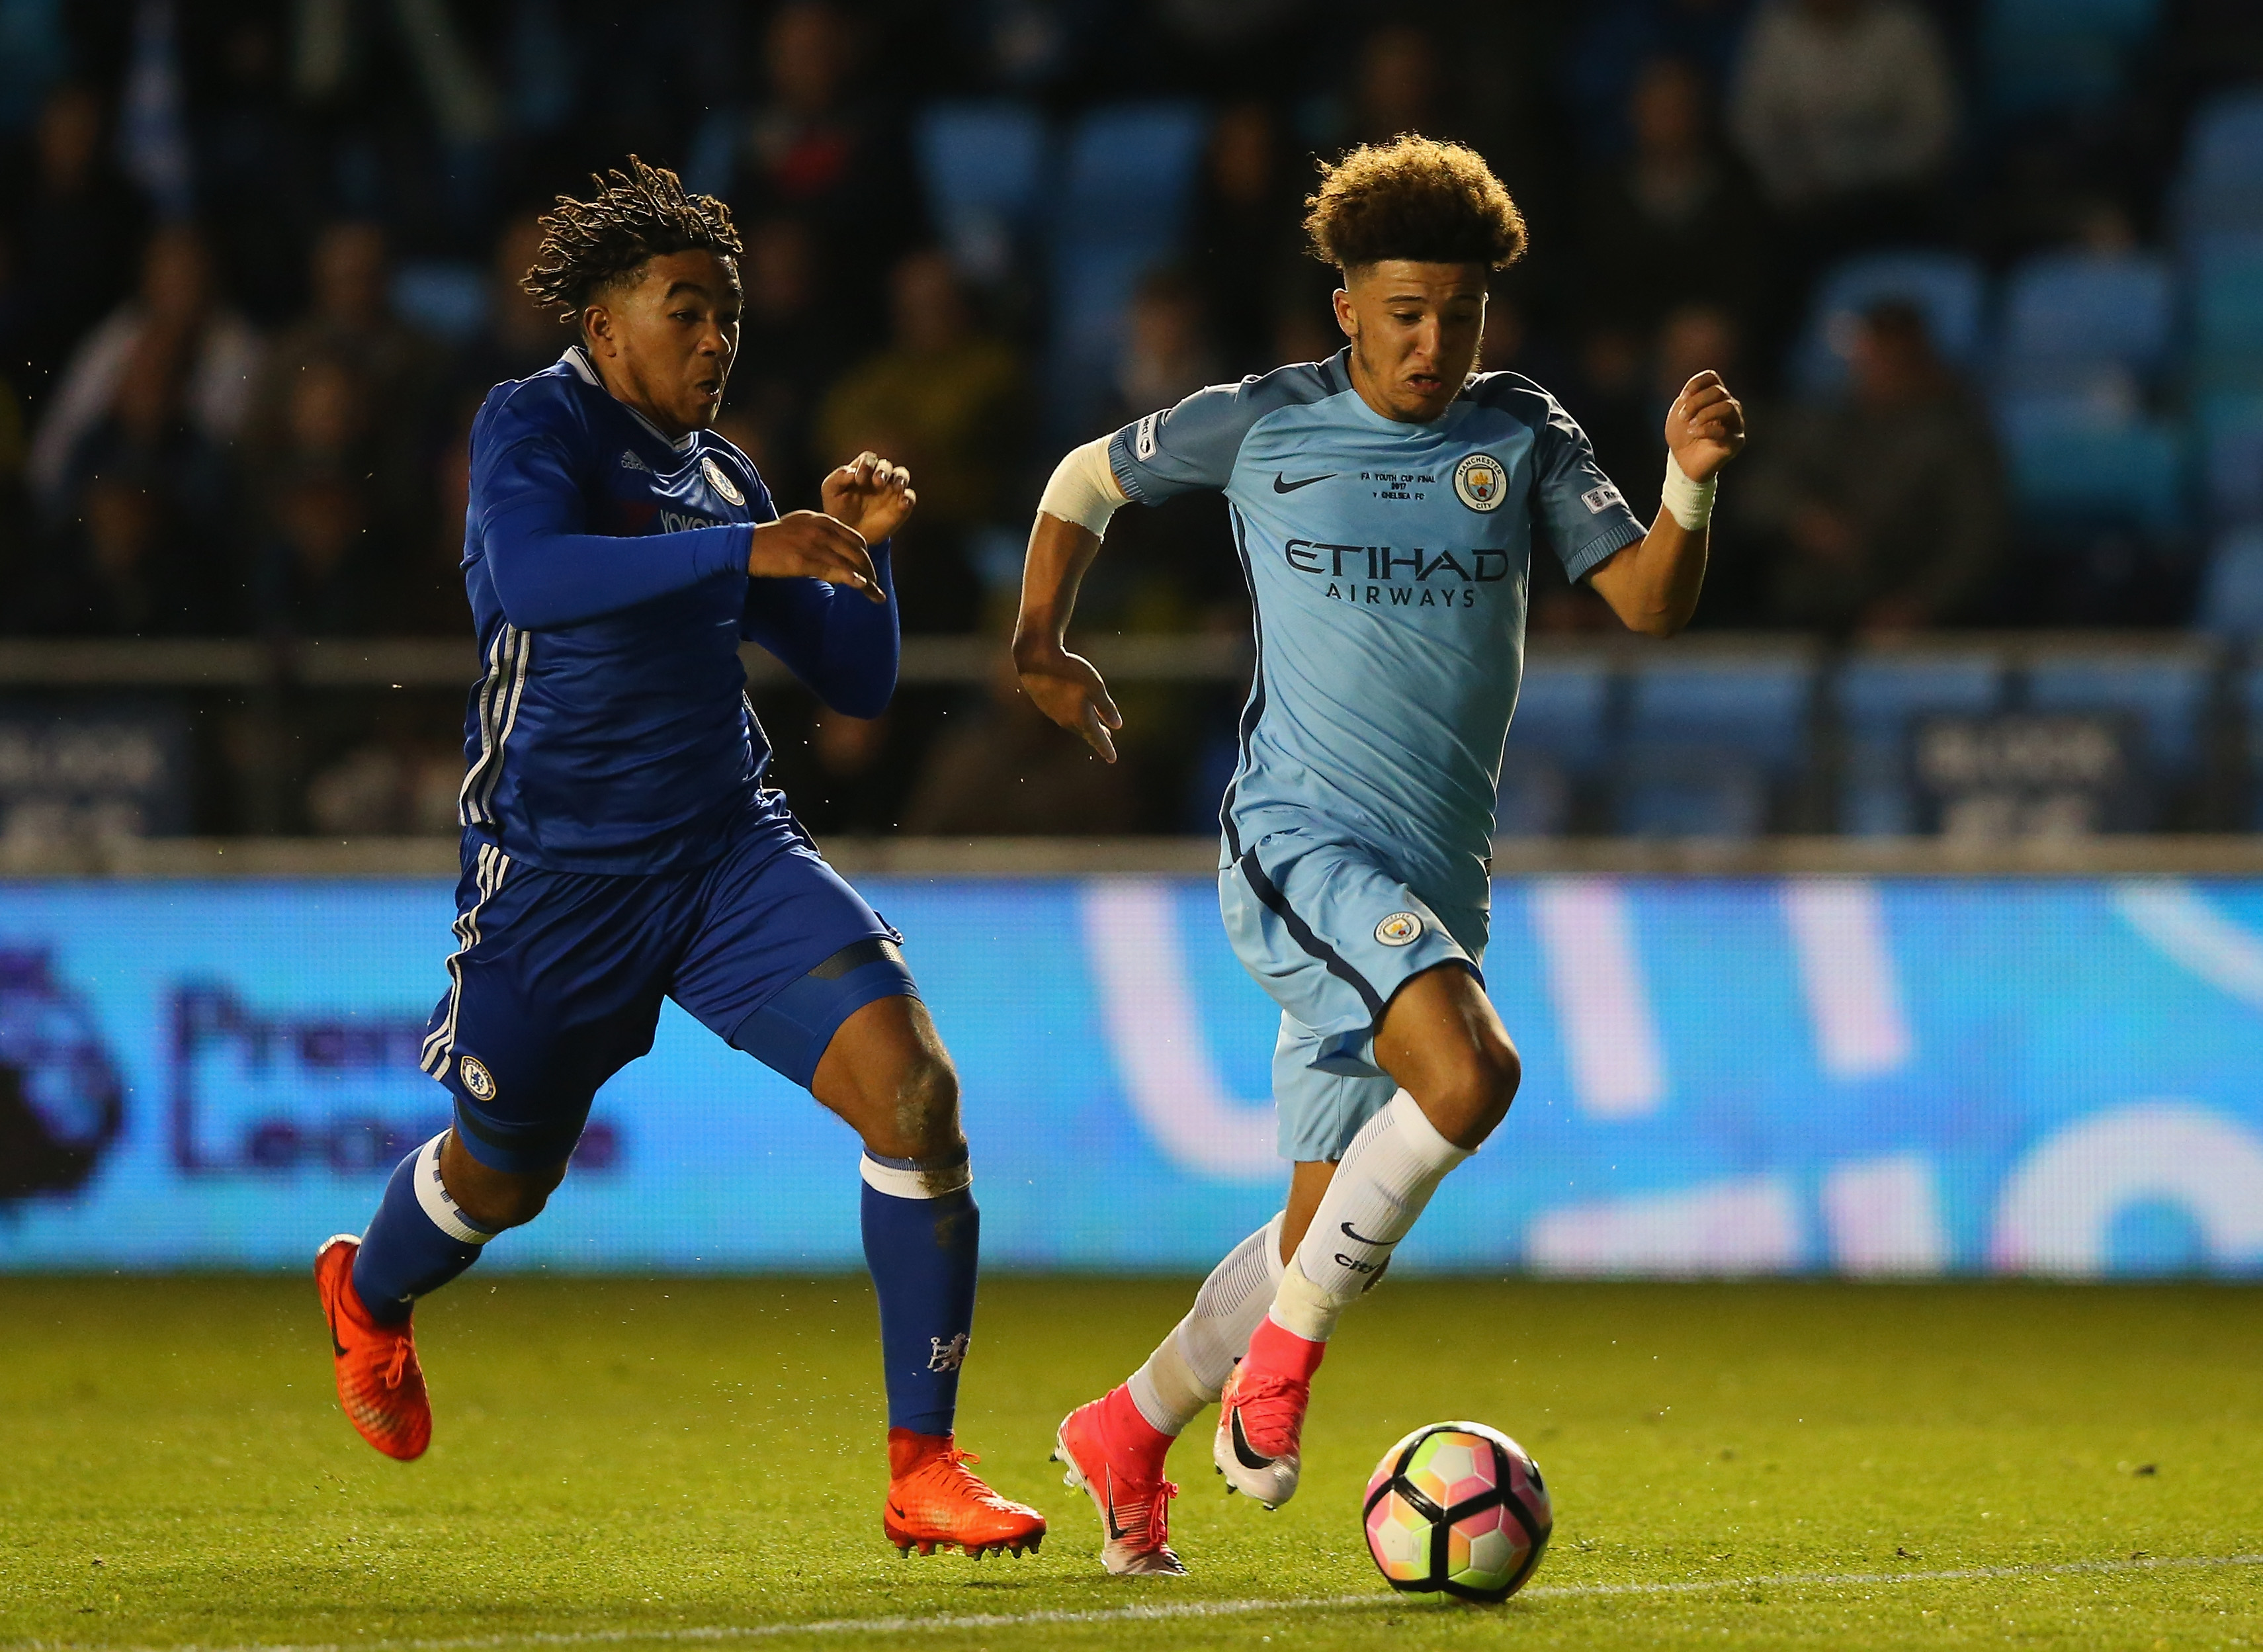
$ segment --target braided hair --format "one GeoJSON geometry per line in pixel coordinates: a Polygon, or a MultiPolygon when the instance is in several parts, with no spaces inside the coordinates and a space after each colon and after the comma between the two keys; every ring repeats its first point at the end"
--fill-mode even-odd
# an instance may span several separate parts
{"type": "Polygon", "coordinates": [[[734,265],[743,248],[727,206],[714,196],[687,191],[674,170],[649,166],[632,154],[626,172],[616,170],[591,179],[597,193],[587,201],[560,195],[554,209],[539,219],[544,233],[534,263],[521,279],[523,289],[546,308],[576,315],[599,293],[625,279],[654,257],[690,250],[708,251],[734,265]]]}

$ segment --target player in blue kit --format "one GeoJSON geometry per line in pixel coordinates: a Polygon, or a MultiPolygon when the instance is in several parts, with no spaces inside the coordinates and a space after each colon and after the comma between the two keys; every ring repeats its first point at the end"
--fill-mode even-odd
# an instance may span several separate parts
{"type": "Polygon", "coordinates": [[[758,641],[836,710],[873,717],[892,698],[900,649],[887,538],[916,503],[906,472],[869,453],[824,479],[822,511],[779,514],[747,455],[711,431],[740,333],[739,242],[725,205],[633,158],[587,201],[560,199],[526,288],[579,322],[580,338],[552,368],[492,390],[474,424],[464,568],[486,670],[468,705],[456,949],[423,1047],[423,1066],[452,1092],[453,1126],[401,1161],[365,1234],[329,1241],[315,1262],[343,1409],[371,1445],[404,1460],[426,1449],[431,1415],[409,1325],[414,1301],[468,1269],[498,1233],[534,1219],[561,1179],[599,1085],[651,1047],[662,997],[816,1096],[863,1138],[862,1234],[878,1301],[889,1425],[885,1532],[902,1550],[958,1545],[972,1554],[1038,1547],[1043,1518],[991,1492],[955,1446],[952,1416],[974,1305],[979,1228],[954,1072],[888,926],[827,864],[766,777],[770,748],[744,696],[741,640],[758,641]]]}
{"type": "Polygon", "coordinates": [[[1671,635],[1691,618],[1704,571],[1715,474],[1744,446],[1742,409],[1713,373],[1693,377],[1667,413],[1665,504],[1647,530],[1631,514],[1573,418],[1541,388],[1512,373],[1473,374],[1491,272],[1522,255],[1526,234],[1516,207],[1478,155],[1457,146],[1406,136],[1326,166],[1305,225],[1316,255],[1342,272],[1335,315],[1349,344],[1333,359],[1207,389],[1066,456],[1047,488],[1030,543],[1014,654],[1036,704],[1111,761],[1121,719],[1095,670],[1066,646],[1075,596],[1113,510],[1202,489],[1223,491],[1254,611],[1259,662],[1222,814],[1220,908],[1236,953],[1283,1011],[1273,1070],[1281,1154],[1293,1163],[1285,1208],[1217,1266],[1185,1317],[1128,1381],[1063,1420],[1056,1453],[1101,1511],[1110,1572],[1175,1576],[1185,1569],[1168,1545],[1168,1446],[1208,1403],[1221,1403],[1212,1460],[1231,1487],[1275,1507],[1295,1492],[1311,1381],[1342,1308],[1375,1281],[1447,1172],[1478,1148],[1506,1114],[1519,1083],[1519,1057],[1483,987],[1492,833],[1502,744],[1519,690],[1529,559],[1543,547],[1638,632],[1671,635]]]}

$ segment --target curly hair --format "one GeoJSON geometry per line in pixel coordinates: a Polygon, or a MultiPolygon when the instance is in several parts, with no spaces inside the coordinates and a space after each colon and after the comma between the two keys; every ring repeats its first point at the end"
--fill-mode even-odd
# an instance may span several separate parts
{"type": "Polygon", "coordinates": [[[555,208],[539,220],[545,233],[533,264],[522,279],[523,290],[546,308],[578,313],[598,293],[626,278],[654,257],[687,250],[705,250],[734,263],[743,248],[727,206],[713,196],[686,191],[674,170],[649,166],[632,154],[626,172],[616,170],[591,179],[597,193],[589,201],[560,195],[555,208]]]}
{"type": "Polygon", "coordinates": [[[1306,202],[1305,229],[1312,256],[1347,272],[1392,258],[1427,263],[1473,263],[1498,270],[1515,262],[1526,250],[1527,233],[1522,214],[1481,156],[1465,146],[1407,134],[1385,143],[1363,145],[1334,163],[1319,162],[1320,185],[1306,202]]]}

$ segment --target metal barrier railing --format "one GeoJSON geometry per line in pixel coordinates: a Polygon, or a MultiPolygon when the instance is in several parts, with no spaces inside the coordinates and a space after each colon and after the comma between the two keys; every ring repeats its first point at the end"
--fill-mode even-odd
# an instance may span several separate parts
{"type": "MultiPolygon", "coordinates": [[[[1845,825],[1836,801],[1847,746],[1837,693],[1847,668],[1871,661],[1966,663],[1985,656],[2008,675],[2049,664],[2109,667],[2118,661],[2172,662],[2209,688],[2187,725],[2197,760],[2187,762],[2174,783],[2175,808],[2159,809],[2144,823],[2188,831],[2218,831],[2248,822],[2257,706],[2263,706],[2263,668],[2220,640],[2200,634],[2086,632],[1939,632],[1843,648],[1801,635],[1697,632],[1664,643],[1625,634],[1533,637],[1527,650],[1530,670],[1600,666],[1622,685],[1668,663],[1738,660],[1796,664],[1807,686],[1800,763],[1793,782],[1778,786],[1771,823],[1780,831],[1811,835],[1845,825]]],[[[289,641],[0,639],[0,701],[23,696],[47,704],[83,696],[177,697],[187,706],[232,706],[237,726],[228,759],[241,771],[245,804],[228,823],[254,835],[291,830],[293,779],[281,754],[294,724],[342,697],[401,690],[458,697],[477,678],[479,663],[468,638],[293,639],[289,641]]],[[[1222,634],[1093,635],[1076,640],[1113,684],[1200,686],[1239,697],[1254,656],[1247,636],[1222,634]]],[[[1007,666],[1002,641],[991,635],[905,638],[900,677],[905,688],[933,693],[989,683],[1007,666]]],[[[757,690],[790,689],[789,675],[770,655],[750,646],[742,654],[757,690]]],[[[1599,832],[1610,823],[1593,801],[1575,817],[1544,830],[1599,832]]],[[[453,713],[428,699],[427,711],[445,724],[453,713]]],[[[1608,733],[1592,749],[1609,754],[1608,733]]]]}
{"type": "MultiPolygon", "coordinates": [[[[2263,834],[2165,834],[1977,842],[1928,837],[1879,838],[1802,836],[1714,841],[1625,838],[1496,839],[1493,872],[1503,878],[1605,876],[1895,878],[2263,877],[2263,834]]],[[[0,840],[0,880],[75,878],[184,880],[249,878],[300,879],[453,878],[459,871],[457,838],[127,838],[19,844],[0,840]]],[[[1218,862],[1215,837],[880,838],[828,837],[821,844],[829,860],[845,874],[914,879],[1210,876],[1218,862]]]]}

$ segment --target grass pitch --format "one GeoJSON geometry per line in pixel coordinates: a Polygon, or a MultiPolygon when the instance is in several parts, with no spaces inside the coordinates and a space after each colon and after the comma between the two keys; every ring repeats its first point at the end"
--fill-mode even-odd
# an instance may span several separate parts
{"type": "Polygon", "coordinates": [[[985,1284],[960,1431],[995,1485],[1047,1511],[1053,1534],[1034,1561],[899,1560],[879,1534],[881,1413],[870,1291],[861,1279],[590,1282],[474,1274],[419,1309],[420,1344],[437,1396],[436,1446],[412,1467],[377,1457],[336,1413],[314,1288],[306,1279],[0,1280],[0,1647],[722,1645],[836,1648],[1882,1646],[2212,1647],[2263,1644],[2263,1291],[2209,1287],[1594,1286],[1395,1280],[1352,1311],[1317,1385],[1303,1491],[1275,1515],[1221,1494],[1202,1424],[1179,1446],[1174,1534],[1193,1577],[1110,1581],[1096,1570],[1097,1522],[1045,1460],[1059,1415],[1123,1376],[1186,1304],[1189,1283],[994,1279],[985,1284]],[[1388,1594],[1363,1551],[1355,1500],[1380,1451],[1419,1423],[1467,1415],[1507,1428],[1536,1454],[1558,1497],[1557,1540],[1531,1590],[1501,1609],[1469,1608],[1388,1594]]]}

